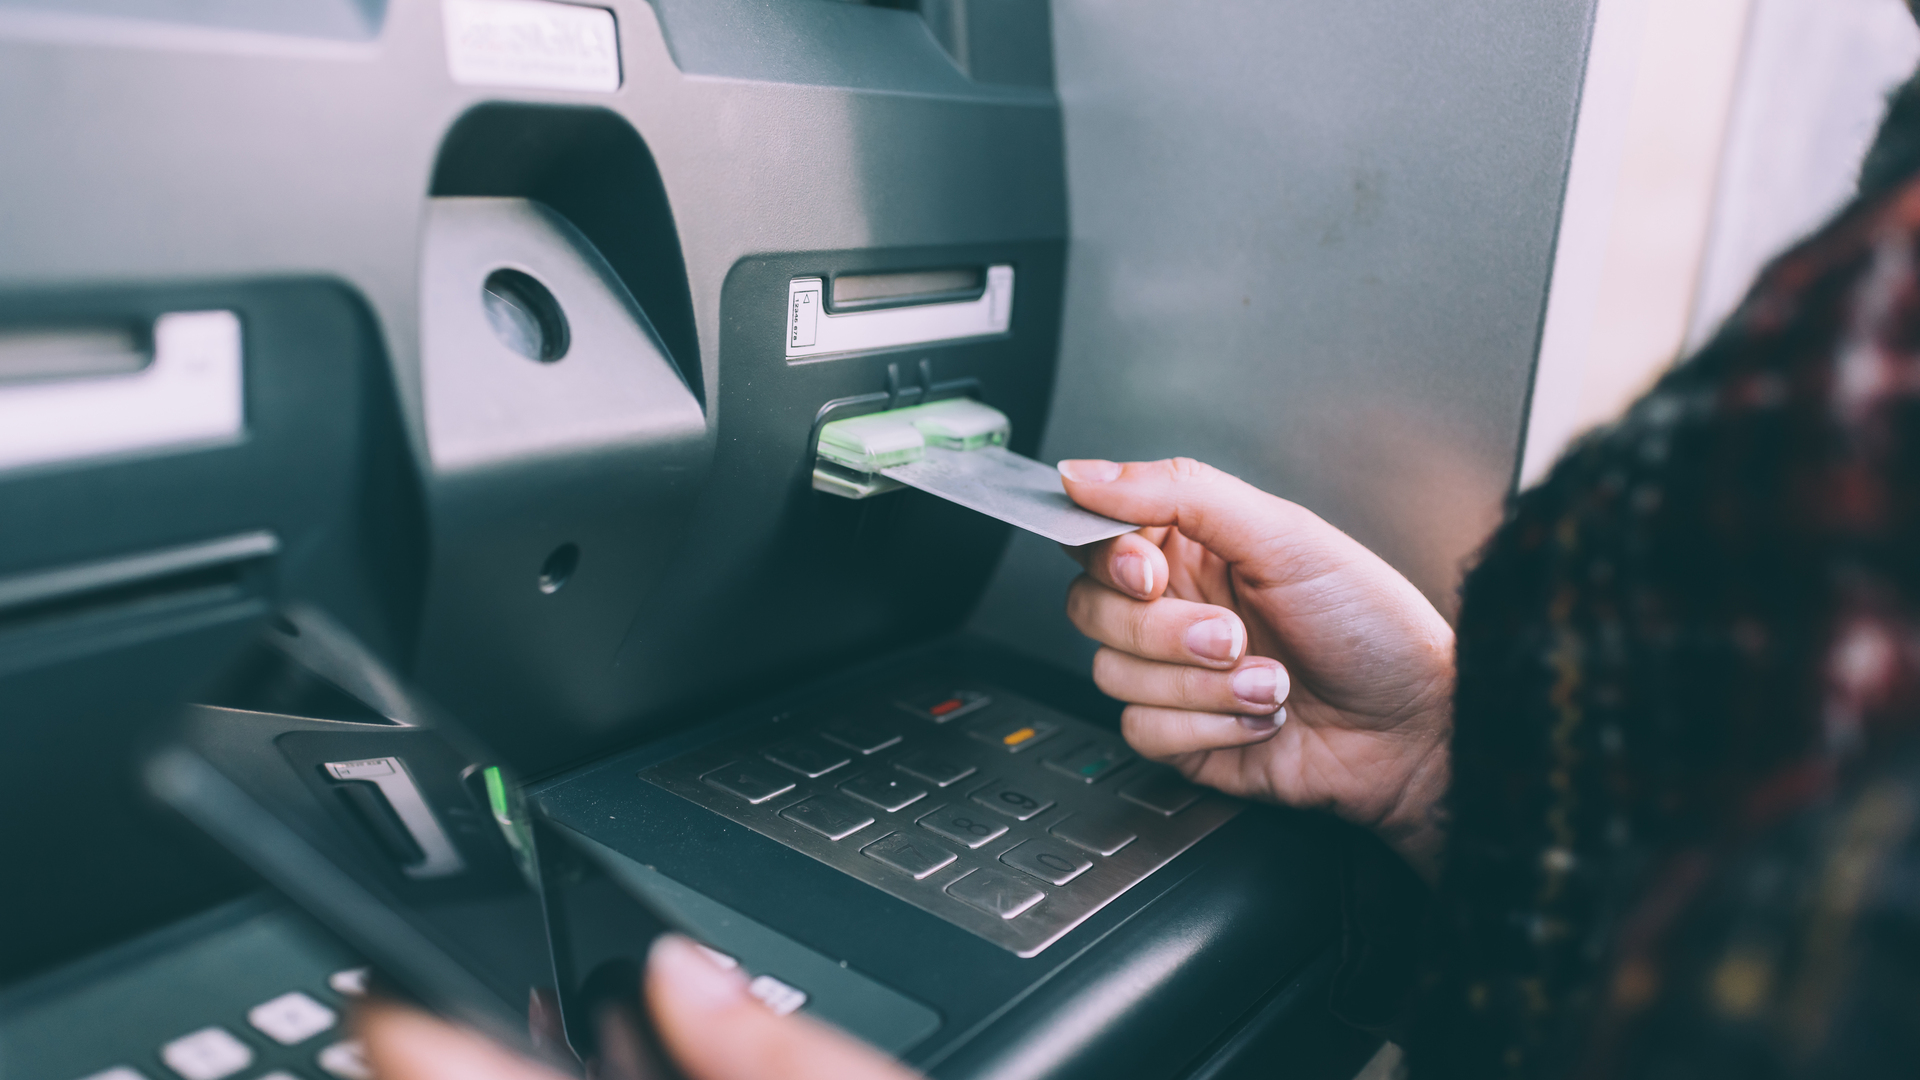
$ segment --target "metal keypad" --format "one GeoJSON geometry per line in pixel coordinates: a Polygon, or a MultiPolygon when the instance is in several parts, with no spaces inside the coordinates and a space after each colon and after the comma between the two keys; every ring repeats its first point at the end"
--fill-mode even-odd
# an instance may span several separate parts
{"type": "Polygon", "coordinates": [[[1239,801],[1186,783],[1172,770],[1135,758],[1114,735],[1002,690],[948,682],[929,689],[904,688],[808,717],[771,721],[643,771],[643,778],[1023,956],[1034,955],[1240,811],[1239,801]]]}

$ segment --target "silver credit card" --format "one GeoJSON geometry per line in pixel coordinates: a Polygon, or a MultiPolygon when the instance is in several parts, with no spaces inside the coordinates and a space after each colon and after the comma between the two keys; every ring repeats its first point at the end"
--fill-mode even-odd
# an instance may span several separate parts
{"type": "Polygon", "coordinates": [[[1133,531],[1137,527],[1081,508],[1068,499],[1056,469],[998,446],[958,452],[929,446],[921,460],[883,470],[885,476],[1071,547],[1085,545],[1133,531]]]}

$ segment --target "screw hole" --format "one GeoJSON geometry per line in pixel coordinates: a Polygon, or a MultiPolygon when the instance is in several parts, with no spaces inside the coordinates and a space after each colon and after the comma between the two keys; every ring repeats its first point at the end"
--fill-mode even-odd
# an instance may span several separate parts
{"type": "Polygon", "coordinates": [[[559,303],[542,283],[521,271],[503,268],[490,273],[483,286],[482,301],[489,322],[498,340],[518,354],[541,363],[553,363],[564,357],[570,344],[569,326],[559,303]]]}
{"type": "Polygon", "coordinates": [[[570,542],[557,547],[544,561],[538,580],[540,592],[551,595],[564,587],[577,567],[580,552],[576,544],[570,542]]]}

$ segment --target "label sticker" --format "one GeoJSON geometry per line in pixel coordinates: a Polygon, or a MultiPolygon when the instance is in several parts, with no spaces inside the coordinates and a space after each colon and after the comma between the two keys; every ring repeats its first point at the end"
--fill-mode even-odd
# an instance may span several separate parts
{"type": "Polygon", "coordinates": [[[454,81],[465,85],[526,87],[578,91],[614,91],[622,84],[616,20],[607,9],[541,0],[444,0],[443,10],[450,74],[454,81]]]}
{"type": "Polygon", "coordinates": [[[790,315],[789,348],[811,347],[816,343],[820,293],[818,289],[792,291],[790,302],[790,315]]]}

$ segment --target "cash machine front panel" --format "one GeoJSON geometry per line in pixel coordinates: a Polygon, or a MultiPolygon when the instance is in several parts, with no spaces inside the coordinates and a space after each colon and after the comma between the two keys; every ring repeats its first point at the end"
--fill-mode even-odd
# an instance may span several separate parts
{"type": "MultiPolygon", "coordinates": [[[[1115,709],[1086,682],[956,636],[1006,548],[1007,526],[915,490],[852,502],[812,487],[821,424],[948,395],[972,396],[1009,418],[1011,450],[1035,453],[1054,394],[1067,264],[1065,157],[1044,3],[612,0],[600,6],[400,0],[391,4],[269,3],[184,24],[0,7],[0,111],[11,200],[0,208],[0,336],[17,359],[49,311],[82,310],[78,330],[147,325],[170,313],[232,312],[241,338],[241,405],[79,467],[32,462],[0,475],[0,686],[32,716],[0,727],[11,765],[48,777],[5,801],[15,821],[45,815],[47,792],[114,790],[69,823],[103,844],[71,848],[14,833],[15,864],[48,881],[32,910],[86,912],[102,947],[178,910],[136,912],[105,883],[136,867],[151,896],[188,897],[197,866],[126,791],[118,761],[90,771],[86,744],[192,697],[256,741],[338,722],[365,733],[414,717],[383,665],[520,762],[543,811],[730,930],[729,946],[780,1006],[813,1010],[938,1077],[1215,1076],[1283,1043],[1306,1075],[1348,1074],[1367,1041],[1324,1015],[1336,839],[1324,822],[1199,792],[1123,749],[1115,709]],[[20,582],[238,538],[213,573],[237,600],[212,621],[71,661],[46,662],[47,616],[103,611],[6,600],[20,582]],[[577,23],[600,50],[570,81],[528,81],[453,44],[463,18],[484,15],[577,23]],[[87,96],[45,94],[47,71],[87,96]]],[[[393,754],[355,751],[321,761],[372,821],[403,791],[393,754]]],[[[456,873],[424,819],[398,811],[388,841],[421,873],[456,873]]],[[[90,939],[66,925],[6,976],[78,954],[90,939]]],[[[185,925],[169,941],[185,966],[220,937],[185,925]]],[[[167,1036],[215,1028],[265,1048],[239,1012],[167,1036]]],[[[54,980],[99,981],[115,953],[54,980]]],[[[69,361],[100,343],[75,331],[61,340],[69,361]]],[[[141,1075],[185,1075],[147,1048],[141,1075]]],[[[346,965],[353,949],[329,940],[326,963],[346,965]]],[[[88,588],[86,603],[147,596],[88,588]]],[[[343,1074],[301,1049],[299,1069],[343,1074]]],[[[229,867],[218,896],[249,882],[229,867]]]]}

